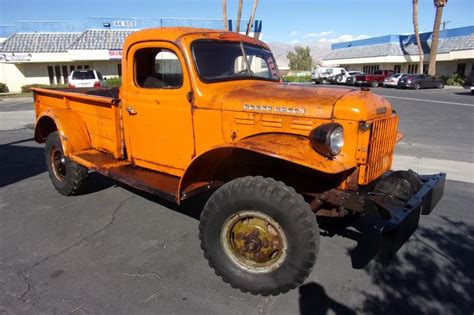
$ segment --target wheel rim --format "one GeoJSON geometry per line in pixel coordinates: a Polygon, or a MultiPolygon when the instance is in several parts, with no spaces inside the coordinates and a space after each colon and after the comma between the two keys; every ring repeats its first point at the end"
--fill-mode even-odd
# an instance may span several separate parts
{"type": "Polygon", "coordinates": [[[66,172],[66,163],[65,158],[63,152],[55,147],[51,150],[51,167],[55,176],[58,180],[62,182],[65,180],[66,172]]]}
{"type": "Polygon", "coordinates": [[[285,234],[282,228],[277,222],[267,215],[257,211],[242,211],[232,215],[224,224],[221,231],[221,243],[227,256],[239,267],[253,273],[263,273],[275,270],[282,264],[286,257],[287,247],[287,242],[285,234]]]}

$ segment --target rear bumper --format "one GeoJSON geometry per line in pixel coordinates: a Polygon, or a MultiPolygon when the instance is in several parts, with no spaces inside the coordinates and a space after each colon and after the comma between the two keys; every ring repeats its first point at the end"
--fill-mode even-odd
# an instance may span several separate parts
{"type": "Polygon", "coordinates": [[[418,176],[422,182],[422,188],[409,200],[403,205],[399,205],[395,207],[385,209],[390,212],[391,217],[382,227],[380,231],[381,235],[379,246],[378,257],[383,260],[387,260],[393,256],[417,229],[420,217],[420,214],[429,215],[442,197],[444,192],[444,188],[446,177],[446,173],[440,173],[435,175],[430,175],[418,176]]]}

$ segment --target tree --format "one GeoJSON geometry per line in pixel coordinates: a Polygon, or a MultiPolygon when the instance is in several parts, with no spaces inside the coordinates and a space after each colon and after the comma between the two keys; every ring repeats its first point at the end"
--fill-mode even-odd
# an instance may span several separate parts
{"type": "Polygon", "coordinates": [[[227,9],[226,0],[222,0],[223,17],[224,26],[224,30],[227,31],[229,30],[228,26],[227,9]]]}
{"type": "Polygon", "coordinates": [[[430,52],[429,64],[428,75],[435,75],[436,71],[436,60],[438,48],[439,38],[439,32],[441,23],[443,8],[447,4],[448,0],[434,0],[434,4],[436,8],[436,14],[433,29],[432,36],[432,40],[430,52]]]}
{"type": "Polygon", "coordinates": [[[419,33],[418,20],[418,0],[412,0],[413,14],[413,22],[415,35],[418,49],[419,57],[419,62],[418,71],[421,75],[423,73],[424,55],[421,42],[419,33]]]}
{"type": "Polygon", "coordinates": [[[288,52],[287,57],[289,61],[289,66],[291,70],[300,70],[307,71],[311,70],[312,67],[314,63],[311,54],[310,48],[306,47],[296,46],[293,51],[288,52]]]}

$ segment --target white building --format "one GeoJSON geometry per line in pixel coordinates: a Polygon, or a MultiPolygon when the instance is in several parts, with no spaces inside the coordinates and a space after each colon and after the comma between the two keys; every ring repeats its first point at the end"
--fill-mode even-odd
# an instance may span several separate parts
{"type": "MultiPolygon", "coordinates": [[[[376,70],[394,70],[395,72],[410,73],[416,73],[418,69],[419,56],[415,36],[413,35],[390,35],[334,44],[331,47],[331,52],[323,59],[323,65],[339,65],[349,70],[357,70],[371,73],[376,70]]],[[[436,71],[437,75],[450,75],[457,73],[464,76],[474,69],[474,26],[463,27],[440,31],[436,71]]],[[[424,69],[427,71],[430,49],[432,32],[420,34],[424,56],[424,69]]]]}

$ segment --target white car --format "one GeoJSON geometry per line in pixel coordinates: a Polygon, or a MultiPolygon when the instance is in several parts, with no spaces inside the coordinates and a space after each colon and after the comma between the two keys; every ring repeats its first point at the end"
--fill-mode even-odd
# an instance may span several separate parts
{"type": "Polygon", "coordinates": [[[407,73],[396,73],[384,79],[383,86],[386,87],[397,87],[400,79],[408,75],[407,73]]]}
{"type": "Polygon", "coordinates": [[[358,74],[362,74],[364,72],[360,71],[343,71],[345,72],[341,72],[341,74],[337,75],[336,78],[336,82],[340,84],[345,84],[347,80],[347,78],[358,74]]]}
{"type": "Polygon", "coordinates": [[[98,88],[102,87],[106,85],[106,83],[101,73],[93,69],[88,69],[82,70],[76,69],[71,72],[69,78],[69,87],[80,88],[98,88]]]}
{"type": "Polygon", "coordinates": [[[314,68],[313,68],[311,72],[311,80],[317,84],[319,83],[326,84],[330,81],[327,79],[331,76],[335,76],[343,72],[344,71],[345,73],[345,69],[340,67],[323,67],[319,66],[314,68]]]}

